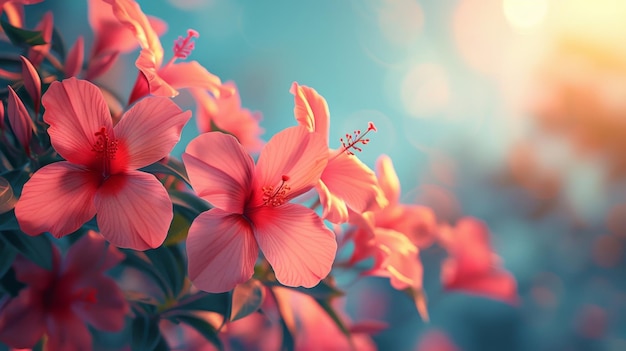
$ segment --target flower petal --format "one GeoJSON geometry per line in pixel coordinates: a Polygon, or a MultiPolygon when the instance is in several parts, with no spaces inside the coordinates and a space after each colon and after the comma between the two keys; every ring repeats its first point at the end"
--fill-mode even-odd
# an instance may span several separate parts
{"type": "Polygon", "coordinates": [[[391,203],[397,203],[400,198],[400,184],[399,179],[395,171],[391,158],[386,155],[380,155],[376,162],[376,174],[378,179],[378,183],[387,199],[391,203]]]}
{"type": "Polygon", "coordinates": [[[124,327],[125,321],[125,316],[128,311],[128,305],[120,289],[114,280],[99,273],[94,277],[88,278],[83,282],[87,287],[95,290],[95,301],[74,301],[72,307],[72,311],[82,320],[88,323],[99,330],[112,332],[119,331],[124,327]]]}
{"type": "Polygon", "coordinates": [[[191,111],[182,111],[171,99],[160,97],[146,97],[135,104],[123,115],[120,121],[114,128],[116,137],[126,147],[128,154],[128,169],[137,169],[151,164],[167,156],[179,140],[182,129],[191,116],[191,111]]]}
{"type": "Polygon", "coordinates": [[[113,246],[108,244],[104,238],[99,234],[90,230],[70,247],[63,262],[61,270],[63,274],[75,276],[78,279],[97,275],[115,266],[122,261],[125,257],[123,253],[113,246]]]}
{"type": "MultiPolygon", "coordinates": [[[[159,67],[157,61],[157,57],[153,51],[148,48],[141,49],[141,51],[139,56],[135,62],[136,67],[141,71],[148,83],[149,89],[149,93],[153,95],[167,97],[173,97],[178,95],[178,91],[162,78],[157,71],[159,67]]],[[[137,94],[135,91],[132,95],[136,98],[138,98],[137,94]]]]}
{"type": "Polygon", "coordinates": [[[144,250],[160,246],[165,239],[173,217],[172,204],[168,194],[164,187],[153,175],[139,171],[128,171],[128,172],[112,176],[104,182],[95,197],[95,206],[97,210],[97,221],[103,237],[118,247],[129,248],[136,250],[144,250]]]}
{"type": "Polygon", "coordinates": [[[331,222],[337,224],[343,223],[347,221],[349,217],[348,213],[348,209],[345,202],[334,194],[329,191],[329,190],[322,180],[320,180],[316,187],[319,196],[320,204],[322,205],[323,211],[322,218],[331,222]]]}
{"type": "Polygon", "coordinates": [[[67,54],[65,65],[65,76],[70,77],[77,76],[81,72],[84,60],[84,40],[82,35],[77,38],[77,39],[73,46],[70,49],[67,54]]]}
{"type": "Polygon", "coordinates": [[[48,132],[54,149],[69,162],[90,166],[96,159],[95,154],[91,151],[97,140],[96,134],[102,127],[112,131],[112,124],[109,110],[100,90],[90,82],[74,78],[70,78],[60,82],[54,81],[42,98],[42,103],[45,108],[44,121],[50,125],[48,132]]]}
{"type": "Polygon", "coordinates": [[[217,207],[232,213],[243,213],[243,209],[251,189],[254,166],[253,160],[233,136],[218,132],[211,132],[200,135],[189,143],[185,152],[182,156],[189,178],[195,192],[201,197],[217,207]]]}
{"type": "Polygon", "coordinates": [[[322,180],[330,192],[345,202],[347,206],[356,212],[362,212],[369,209],[374,205],[378,204],[377,199],[382,199],[382,194],[375,175],[370,169],[355,156],[344,153],[340,153],[330,159],[321,176],[322,180]]]}
{"type": "Polygon", "coordinates": [[[9,95],[7,107],[7,112],[9,119],[9,124],[15,136],[23,148],[28,153],[30,153],[30,149],[29,145],[34,131],[34,125],[26,108],[21,100],[9,84],[8,89],[9,95]]]}
{"type": "Polygon", "coordinates": [[[12,266],[15,272],[15,276],[17,280],[25,284],[38,290],[44,290],[49,289],[57,277],[57,273],[60,260],[60,253],[56,246],[53,246],[52,258],[53,270],[48,270],[44,269],[28,259],[20,255],[17,255],[12,266]]]}
{"type": "MultiPolygon", "coordinates": [[[[258,160],[255,172],[255,189],[260,190],[263,187],[272,186],[277,187],[281,185],[283,176],[288,176],[286,183],[290,188],[287,197],[292,198],[304,193],[312,188],[317,182],[327,163],[328,155],[328,150],[321,136],[315,133],[310,133],[306,128],[299,126],[285,129],[272,137],[262,150],[258,160]]],[[[255,196],[255,203],[262,203],[262,193],[259,191],[255,196]]]]}
{"type": "Polygon", "coordinates": [[[222,87],[220,78],[210,72],[196,61],[175,63],[162,68],[158,71],[158,75],[172,87],[175,89],[190,88],[200,88],[208,91],[215,96],[219,97],[223,91],[228,91],[231,89],[222,87]]]}
{"type": "Polygon", "coordinates": [[[330,116],[328,106],[326,101],[315,89],[305,86],[298,85],[295,81],[291,87],[290,91],[294,96],[294,114],[296,119],[300,125],[306,127],[309,131],[318,133],[325,137],[326,145],[328,145],[330,116]]]}
{"type": "Polygon", "coordinates": [[[242,283],[250,279],[254,272],[254,265],[258,257],[258,247],[254,239],[251,226],[241,215],[229,213],[216,208],[202,213],[195,219],[190,228],[186,244],[188,258],[189,276],[195,286],[202,290],[214,293],[225,292],[233,289],[238,283],[242,283]]]}
{"type": "Polygon", "coordinates": [[[249,217],[254,225],[256,239],[264,255],[274,270],[277,280],[281,283],[288,286],[302,286],[310,288],[316,285],[329,274],[336,254],[337,245],[334,233],[326,227],[318,215],[312,210],[301,205],[287,203],[277,207],[262,206],[249,212],[249,217]]]}
{"type": "Polygon", "coordinates": [[[133,32],[142,49],[150,49],[154,55],[156,66],[160,66],[163,58],[163,48],[156,32],[152,27],[147,17],[142,11],[138,3],[132,0],[104,0],[112,6],[114,16],[129,29],[133,32]]]}
{"type": "Polygon", "coordinates": [[[48,338],[46,342],[46,351],[53,351],[76,350],[90,350],[93,348],[92,343],[92,337],[85,323],[76,316],[72,315],[66,316],[48,315],[46,319],[47,333],[48,338]]]}
{"type": "Polygon", "coordinates": [[[420,248],[425,248],[430,246],[435,240],[438,229],[436,217],[433,210],[427,207],[416,205],[411,205],[393,204],[384,208],[383,210],[376,213],[376,225],[380,227],[392,229],[405,235],[416,245],[420,248]]]}
{"type": "Polygon", "coordinates": [[[37,67],[41,65],[45,57],[49,53],[51,46],[51,42],[53,30],[53,15],[52,11],[47,11],[43,16],[41,20],[35,28],[35,31],[40,31],[42,38],[47,44],[32,46],[28,49],[28,57],[33,65],[37,67]]]}
{"type": "Polygon", "coordinates": [[[44,309],[42,292],[27,287],[21,290],[18,296],[8,301],[0,310],[0,341],[13,348],[32,348],[44,334],[45,330],[44,309]]]}
{"type": "Polygon", "coordinates": [[[74,165],[63,161],[47,165],[37,171],[25,185],[15,208],[15,214],[20,225],[21,230],[30,235],[37,235],[47,231],[59,238],[75,231],[94,216],[96,212],[93,201],[100,180],[97,175],[79,166],[74,165]]]}
{"type": "Polygon", "coordinates": [[[25,57],[20,55],[20,58],[22,62],[22,74],[24,82],[24,85],[29,95],[32,99],[34,103],[35,114],[38,115],[40,106],[41,94],[41,80],[37,71],[31,62],[25,57]]]}
{"type": "Polygon", "coordinates": [[[375,233],[375,238],[376,246],[389,254],[384,261],[383,266],[379,268],[387,272],[382,276],[389,276],[391,285],[397,290],[401,290],[410,287],[417,289],[422,289],[423,271],[423,267],[418,255],[418,249],[401,233],[386,229],[380,228],[376,228],[375,233]]]}

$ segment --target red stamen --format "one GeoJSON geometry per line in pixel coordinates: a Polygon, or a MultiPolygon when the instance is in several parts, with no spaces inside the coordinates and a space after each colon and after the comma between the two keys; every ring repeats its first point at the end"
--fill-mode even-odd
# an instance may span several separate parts
{"type": "Polygon", "coordinates": [[[267,186],[262,187],[263,195],[263,205],[276,207],[283,204],[287,201],[286,194],[292,189],[285,183],[291,178],[286,175],[282,175],[281,180],[281,184],[276,189],[272,186],[267,186]]]}
{"type": "Polygon", "coordinates": [[[363,150],[356,145],[360,144],[365,145],[369,143],[370,139],[368,138],[363,138],[371,131],[377,131],[377,129],[373,123],[374,122],[368,122],[368,129],[363,133],[361,133],[361,130],[354,130],[353,135],[347,134],[345,136],[345,141],[344,138],[340,138],[343,148],[341,152],[345,152],[349,155],[354,155],[353,150],[360,152],[363,150]]]}
{"type": "Polygon", "coordinates": [[[102,159],[102,174],[105,179],[110,175],[111,170],[110,168],[111,164],[111,160],[115,158],[115,154],[118,148],[118,141],[110,138],[108,133],[106,127],[101,127],[99,132],[93,134],[98,137],[95,144],[93,145],[92,150],[97,153],[97,157],[102,159]]]}
{"type": "Polygon", "coordinates": [[[195,47],[195,43],[191,39],[199,37],[199,33],[192,29],[188,29],[186,38],[179,36],[177,40],[174,43],[173,51],[174,55],[174,58],[185,59],[188,57],[195,47]]]}

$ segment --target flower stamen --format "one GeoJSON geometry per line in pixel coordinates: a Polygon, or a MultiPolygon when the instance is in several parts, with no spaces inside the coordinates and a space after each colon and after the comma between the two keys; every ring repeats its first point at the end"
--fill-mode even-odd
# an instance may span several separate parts
{"type": "Polygon", "coordinates": [[[281,184],[276,188],[273,186],[266,186],[262,187],[263,195],[263,206],[269,206],[276,207],[281,205],[287,201],[286,195],[291,189],[286,182],[290,179],[288,175],[283,175],[281,179],[281,184]]]}
{"type": "Polygon", "coordinates": [[[175,40],[173,50],[174,58],[182,59],[186,59],[194,49],[195,45],[194,41],[191,39],[199,37],[199,33],[192,29],[188,29],[186,38],[179,36],[177,40],[175,40]]]}
{"type": "Polygon", "coordinates": [[[100,131],[93,134],[98,137],[95,144],[93,146],[91,151],[96,152],[98,158],[102,159],[102,174],[105,179],[112,173],[110,168],[111,164],[111,160],[115,158],[115,154],[118,148],[118,141],[111,138],[107,132],[107,127],[101,127],[100,131]]]}
{"type": "Polygon", "coordinates": [[[368,129],[363,133],[361,133],[361,130],[355,130],[352,135],[346,133],[345,138],[339,138],[342,144],[343,150],[338,154],[345,152],[349,155],[354,155],[353,150],[360,152],[362,151],[362,148],[357,145],[365,145],[369,143],[370,139],[368,138],[363,138],[371,131],[377,131],[377,129],[373,123],[374,122],[368,122],[368,129]]]}

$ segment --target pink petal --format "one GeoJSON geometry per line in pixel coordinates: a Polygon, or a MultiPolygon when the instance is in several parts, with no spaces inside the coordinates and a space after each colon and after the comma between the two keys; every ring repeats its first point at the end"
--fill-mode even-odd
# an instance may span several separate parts
{"type": "Polygon", "coordinates": [[[41,95],[41,80],[37,71],[31,62],[25,57],[20,55],[20,58],[22,62],[22,74],[24,82],[24,85],[29,95],[32,99],[34,103],[35,113],[37,115],[39,114],[41,95]]]}
{"type": "Polygon", "coordinates": [[[379,185],[387,199],[391,203],[397,203],[400,198],[400,184],[399,179],[395,171],[391,158],[386,155],[382,155],[377,159],[376,166],[376,173],[379,185]]]}
{"type": "Polygon", "coordinates": [[[63,262],[61,270],[66,275],[71,275],[79,279],[100,274],[105,271],[119,264],[125,257],[123,253],[113,246],[108,244],[104,238],[99,234],[90,230],[70,247],[63,262]]]}
{"type": "Polygon", "coordinates": [[[301,86],[294,82],[291,87],[290,91],[294,96],[294,114],[296,119],[300,125],[306,127],[309,131],[321,134],[325,139],[326,144],[328,146],[330,117],[327,102],[315,89],[305,86],[301,86]]]}
{"type": "MultiPolygon", "coordinates": [[[[317,182],[327,163],[328,150],[321,136],[315,133],[310,133],[305,127],[290,127],[273,136],[263,149],[258,159],[255,175],[255,189],[261,190],[262,187],[272,186],[277,187],[282,183],[283,175],[288,177],[286,183],[290,188],[286,198],[293,198],[311,189],[317,182]]],[[[255,203],[262,203],[262,193],[259,191],[255,199],[255,203]]]]}
{"type": "Polygon", "coordinates": [[[421,248],[425,248],[430,246],[435,241],[438,229],[436,217],[433,210],[427,207],[415,205],[393,204],[376,213],[376,225],[380,227],[392,229],[405,235],[416,245],[421,248]]]}
{"type": "Polygon", "coordinates": [[[82,36],[79,36],[74,45],[70,49],[67,54],[65,65],[65,76],[70,77],[77,76],[81,72],[84,59],[84,41],[82,36]]]}
{"type": "Polygon", "coordinates": [[[74,78],[70,78],[60,82],[56,81],[52,83],[42,98],[42,103],[45,108],[44,121],[50,125],[48,132],[54,149],[69,162],[90,166],[96,160],[96,154],[91,151],[97,140],[96,133],[103,127],[109,131],[113,129],[109,110],[100,90],[90,82],[74,78]]]}
{"type": "Polygon", "coordinates": [[[218,115],[221,111],[217,102],[217,98],[202,89],[196,88],[190,88],[189,91],[193,97],[197,104],[196,117],[197,126],[200,133],[215,131],[212,125],[214,123],[213,118],[218,115]]]}
{"type": "Polygon", "coordinates": [[[2,0],[4,1],[0,1],[0,14],[5,13],[9,23],[14,26],[20,28],[24,28],[24,10],[23,5],[18,3],[7,0],[2,0]]]}
{"type": "Polygon", "coordinates": [[[95,302],[75,301],[72,306],[72,311],[82,320],[88,323],[99,330],[112,332],[119,331],[124,327],[125,321],[125,316],[129,309],[128,305],[120,289],[114,280],[105,276],[98,276],[90,278],[86,287],[96,289],[95,302]]]}
{"type": "MultiPolygon", "coordinates": [[[[92,51],[92,57],[98,56],[103,53],[120,52],[125,53],[134,50],[139,44],[138,40],[130,29],[116,18],[110,5],[101,0],[89,0],[89,23],[94,32],[95,42],[92,51]]],[[[163,21],[157,18],[147,16],[149,24],[158,35],[162,35],[167,29],[167,24],[163,21]]]]}
{"type": "Polygon", "coordinates": [[[154,56],[155,60],[156,66],[160,66],[163,58],[163,49],[157,34],[150,24],[150,22],[147,17],[142,11],[138,3],[132,0],[103,0],[112,5],[113,13],[117,19],[129,29],[132,31],[139,43],[142,49],[150,49],[154,56]]]}
{"type": "Polygon", "coordinates": [[[490,298],[500,300],[509,304],[516,305],[519,301],[516,281],[513,275],[502,269],[495,267],[481,275],[468,275],[464,274],[460,266],[461,263],[449,258],[444,263],[442,267],[442,280],[444,287],[448,290],[457,290],[490,298]]]}
{"type": "Polygon", "coordinates": [[[363,212],[373,206],[378,204],[377,199],[382,199],[383,197],[376,178],[372,170],[371,170],[355,156],[344,153],[340,153],[330,159],[320,178],[331,193],[339,199],[343,200],[349,208],[356,212],[363,212]]]}
{"type": "Polygon", "coordinates": [[[69,316],[65,315],[48,315],[46,319],[47,333],[48,338],[46,344],[46,351],[84,350],[92,350],[92,337],[85,323],[77,317],[72,315],[69,316]]]}
{"type": "Polygon", "coordinates": [[[301,205],[288,203],[275,207],[265,206],[253,209],[248,215],[254,226],[256,239],[264,255],[274,270],[277,280],[282,284],[295,287],[300,286],[310,288],[316,285],[329,274],[336,254],[337,246],[334,233],[327,228],[317,214],[312,210],[301,205]]]}
{"type": "Polygon", "coordinates": [[[4,104],[0,104],[0,130],[4,130],[5,129],[5,125],[4,121],[5,113],[4,104]]]}
{"type": "Polygon", "coordinates": [[[29,114],[21,100],[9,84],[8,88],[9,94],[7,108],[7,112],[9,119],[9,123],[14,134],[25,151],[29,154],[30,152],[30,146],[29,146],[34,130],[34,125],[29,114]]]}
{"type": "Polygon", "coordinates": [[[168,83],[165,79],[161,77],[158,71],[159,65],[157,62],[157,57],[153,51],[147,48],[141,50],[140,54],[135,63],[136,66],[143,74],[147,81],[149,86],[149,93],[153,95],[167,97],[173,97],[178,95],[178,91],[168,83]]]}
{"type": "Polygon", "coordinates": [[[192,61],[188,62],[185,62],[169,64],[158,71],[158,75],[172,87],[175,89],[189,88],[191,87],[203,89],[213,94],[214,96],[219,97],[224,88],[222,88],[220,78],[212,74],[196,61],[192,61]]]}
{"type": "Polygon", "coordinates": [[[112,67],[116,60],[119,55],[119,52],[113,52],[111,53],[107,53],[101,54],[91,59],[88,63],[87,70],[85,73],[85,79],[92,80],[98,77],[108,71],[112,67]]]}
{"type": "Polygon", "coordinates": [[[336,224],[345,223],[348,219],[348,208],[346,205],[345,201],[344,201],[330,191],[322,180],[320,180],[315,188],[318,193],[321,206],[322,204],[323,211],[322,218],[336,224]]]}
{"type": "Polygon", "coordinates": [[[128,169],[137,169],[151,164],[167,156],[179,140],[182,129],[191,116],[191,111],[183,112],[171,99],[159,97],[147,97],[134,104],[124,115],[114,129],[119,142],[124,144],[128,153],[128,169]]]}
{"type": "Polygon", "coordinates": [[[15,208],[15,214],[20,225],[21,230],[30,235],[37,235],[47,231],[59,238],[75,231],[94,216],[96,212],[93,201],[100,181],[99,176],[81,167],[63,161],[47,165],[37,171],[25,185],[15,208]]]}
{"type": "Polygon", "coordinates": [[[253,160],[233,136],[217,132],[211,132],[200,135],[189,143],[185,152],[182,156],[189,178],[195,192],[201,197],[216,207],[232,213],[243,213],[244,205],[250,195],[254,166],[253,160]],[[211,150],[210,154],[206,150],[211,150]]]}
{"type": "Polygon", "coordinates": [[[216,208],[200,214],[194,221],[190,227],[186,245],[188,258],[189,276],[195,286],[202,290],[214,293],[225,292],[233,289],[236,284],[245,282],[251,278],[254,272],[254,266],[258,256],[258,247],[254,239],[251,226],[241,215],[229,213],[216,208]]]}
{"type": "Polygon", "coordinates": [[[57,277],[57,272],[59,264],[60,258],[59,250],[55,247],[53,247],[53,269],[50,271],[43,268],[37,265],[28,259],[20,255],[18,255],[13,263],[13,268],[15,272],[17,280],[37,290],[45,290],[49,289],[57,277]]]}
{"type": "Polygon", "coordinates": [[[390,230],[378,228],[375,231],[375,241],[379,249],[384,249],[388,254],[382,269],[388,272],[391,284],[395,289],[400,290],[410,287],[418,289],[422,289],[423,271],[423,267],[418,255],[418,249],[403,234],[390,230]]]}
{"type": "Polygon", "coordinates": [[[32,348],[39,340],[43,336],[45,329],[44,318],[43,293],[31,288],[25,288],[20,291],[18,296],[8,301],[0,310],[0,341],[14,348],[32,348]]]}
{"type": "Polygon", "coordinates": [[[172,203],[167,192],[161,183],[151,174],[139,171],[126,171],[128,172],[112,176],[104,182],[95,197],[95,204],[97,211],[97,221],[103,237],[117,247],[144,250],[159,247],[164,241],[173,217],[172,203]]]}
{"type": "Polygon", "coordinates": [[[41,65],[45,57],[49,52],[51,47],[51,43],[53,28],[53,14],[50,10],[44,14],[41,20],[35,28],[36,31],[41,31],[43,40],[47,43],[42,45],[32,46],[28,51],[28,57],[33,65],[37,67],[41,65]]]}

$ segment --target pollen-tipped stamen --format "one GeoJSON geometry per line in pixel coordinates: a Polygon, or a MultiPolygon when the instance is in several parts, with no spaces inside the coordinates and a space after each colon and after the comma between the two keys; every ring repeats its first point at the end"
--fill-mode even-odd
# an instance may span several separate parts
{"type": "Polygon", "coordinates": [[[348,134],[349,133],[345,134],[345,138],[340,138],[342,145],[342,150],[338,154],[345,152],[349,155],[354,155],[353,150],[360,152],[362,151],[362,148],[356,145],[365,145],[369,143],[370,139],[368,138],[363,138],[371,131],[377,131],[377,129],[373,123],[374,122],[368,122],[368,129],[363,133],[361,133],[361,130],[355,130],[352,135],[348,134]]]}
{"type": "Polygon", "coordinates": [[[173,53],[174,55],[170,61],[171,64],[177,59],[186,59],[191,53],[195,47],[195,42],[191,39],[199,37],[199,33],[192,29],[188,29],[187,33],[187,37],[184,38],[180,35],[177,40],[175,40],[173,48],[173,53]]]}
{"type": "Polygon", "coordinates": [[[281,205],[287,201],[286,195],[291,189],[286,182],[291,178],[284,174],[281,178],[281,184],[276,188],[273,186],[266,186],[262,187],[263,195],[263,205],[275,207],[281,205]]]}

